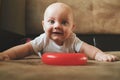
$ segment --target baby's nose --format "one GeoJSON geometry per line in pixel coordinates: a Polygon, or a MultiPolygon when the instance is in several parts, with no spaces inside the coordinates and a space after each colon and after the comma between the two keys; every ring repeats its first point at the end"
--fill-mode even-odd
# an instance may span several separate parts
{"type": "Polygon", "coordinates": [[[54,28],[56,29],[61,27],[60,23],[55,23],[54,28]]]}

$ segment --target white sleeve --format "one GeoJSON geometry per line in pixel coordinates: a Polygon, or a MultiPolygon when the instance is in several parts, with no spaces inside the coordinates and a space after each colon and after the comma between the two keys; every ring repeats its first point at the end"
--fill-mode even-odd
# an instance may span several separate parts
{"type": "Polygon", "coordinates": [[[76,36],[74,44],[75,48],[76,53],[77,52],[80,52],[80,49],[83,43],[83,41],[82,41],[77,37],[76,36]]]}
{"type": "Polygon", "coordinates": [[[32,45],[33,49],[35,52],[36,53],[37,53],[43,49],[44,45],[44,39],[45,35],[43,34],[41,34],[41,35],[37,37],[29,43],[33,44],[32,45]]]}

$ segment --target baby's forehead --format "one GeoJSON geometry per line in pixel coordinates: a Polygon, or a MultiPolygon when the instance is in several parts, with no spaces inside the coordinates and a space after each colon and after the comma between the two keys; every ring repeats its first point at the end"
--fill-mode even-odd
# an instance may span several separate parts
{"type": "Polygon", "coordinates": [[[49,6],[48,7],[45,12],[44,15],[44,19],[47,18],[51,16],[56,17],[57,16],[58,18],[58,14],[62,19],[63,16],[63,19],[67,19],[66,20],[72,17],[73,19],[73,16],[72,9],[67,5],[63,3],[54,3],[49,6]]]}
{"type": "Polygon", "coordinates": [[[46,8],[45,13],[46,14],[47,14],[52,11],[59,11],[63,12],[61,11],[72,13],[72,9],[67,5],[63,3],[54,3],[52,4],[46,8]]]}
{"type": "Polygon", "coordinates": [[[55,3],[51,4],[49,7],[48,5],[48,9],[53,8],[53,9],[56,8],[61,8],[65,9],[69,9],[71,8],[67,5],[63,3],[55,3]]]}
{"type": "Polygon", "coordinates": [[[53,10],[55,11],[51,11],[47,12],[44,18],[46,19],[50,19],[57,20],[55,19],[62,20],[69,20],[72,16],[69,12],[65,11],[59,11],[53,10]]]}

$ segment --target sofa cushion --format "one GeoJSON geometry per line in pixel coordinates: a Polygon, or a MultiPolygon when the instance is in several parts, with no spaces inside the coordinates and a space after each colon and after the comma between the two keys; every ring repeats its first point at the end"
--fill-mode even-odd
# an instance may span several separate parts
{"type": "MultiPolygon", "coordinates": [[[[34,56],[25,57],[27,58],[19,60],[15,60],[0,62],[0,79],[3,80],[119,80],[120,78],[120,61],[112,62],[100,62],[92,60],[88,60],[88,63],[86,65],[80,66],[54,66],[43,64],[41,60],[38,56],[32,55],[34,56]]],[[[120,52],[116,52],[118,51],[114,52],[105,52],[107,53],[116,55],[120,57],[120,52]]]]}

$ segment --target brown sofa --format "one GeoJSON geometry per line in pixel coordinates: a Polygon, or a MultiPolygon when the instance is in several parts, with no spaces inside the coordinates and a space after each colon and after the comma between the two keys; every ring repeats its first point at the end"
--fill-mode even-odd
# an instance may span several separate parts
{"type": "MultiPolygon", "coordinates": [[[[13,40],[15,39],[15,41],[19,41],[18,39],[28,37],[34,37],[42,33],[43,31],[41,23],[43,19],[43,15],[45,8],[49,5],[54,2],[63,2],[71,6],[73,10],[75,18],[75,20],[76,28],[74,32],[78,35],[80,39],[85,41],[103,50],[104,51],[119,51],[120,49],[119,45],[120,45],[119,41],[120,41],[120,18],[119,20],[120,14],[120,1],[118,0],[110,0],[112,1],[106,0],[101,0],[103,1],[95,0],[80,0],[76,1],[68,0],[28,0],[11,0],[13,1],[7,0],[0,0],[0,4],[1,14],[0,13],[1,20],[0,29],[1,29],[17,34],[13,36],[13,33],[11,36],[9,32],[8,34],[10,38],[11,37],[9,41],[5,41],[4,39],[4,43],[7,42],[9,43],[7,44],[14,42],[13,40]],[[17,39],[16,40],[16,35],[17,37],[17,39]]],[[[1,36],[4,38],[6,38],[8,37],[5,33],[5,36],[1,36]]],[[[1,43],[1,44],[5,45],[2,43],[1,43]]]]}
{"type": "MultiPolygon", "coordinates": [[[[47,65],[43,63],[42,63],[41,59],[38,58],[40,57],[33,55],[35,56],[30,56],[23,59],[18,60],[14,60],[2,62],[0,62],[0,79],[3,80],[119,80],[120,78],[120,61],[114,62],[99,62],[92,60],[88,60],[87,64],[86,65],[74,66],[57,66],[47,65]]],[[[109,52],[109,54],[113,54],[119,56],[120,58],[120,52],[115,51],[113,52],[109,52]]]]}
{"type": "MultiPolygon", "coordinates": [[[[1,20],[0,31],[0,35],[2,35],[0,41],[0,51],[4,50],[13,46],[17,45],[21,43],[22,42],[18,42],[24,39],[22,38],[32,38],[32,39],[43,32],[41,22],[43,18],[43,13],[46,7],[50,4],[54,2],[63,2],[69,5],[73,8],[75,19],[76,28],[74,32],[75,32],[80,39],[86,42],[99,48],[105,52],[109,54],[113,54],[118,56],[119,58],[120,56],[120,46],[119,48],[120,42],[119,44],[120,38],[120,0],[67,0],[11,0],[0,0],[0,5],[1,12],[0,16],[1,20]],[[14,42],[14,44],[12,43],[10,42],[14,42]]],[[[120,77],[120,61],[112,62],[99,62],[92,60],[88,60],[88,61],[87,65],[81,66],[57,66],[45,65],[38,56],[34,55],[33,56],[27,57],[23,59],[0,62],[0,79],[3,80],[49,80],[47,79],[54,80],[89,80],[87,79],[94,80],[118,80],[120,77]]]]}
{"type": "Polygon", "coordinates": [[[1,13],[1,26],[2,28],[10,31],[16,33],[23,35],[30,34],[39,34],[43,32],[42,26],[41,23],[43,19],[43,15],[45,8],[49,5],[54,2],[63,2],[71,6],[73,10],[75,18],[76,30],[74,31],[75,33],[84,34],[120,34],[120,19],[119,21],[120,13],[120,1],[118,0],[110,0],[112,1],[106,0],[79,0],[75,1],[71,0],[34,0],[15,0],[11,1],[7,0],[0,0],[1,7],[0,5],[1,13]]]}

